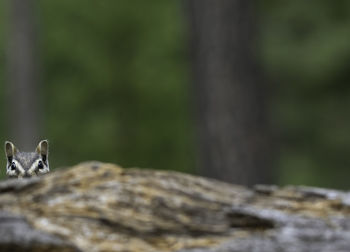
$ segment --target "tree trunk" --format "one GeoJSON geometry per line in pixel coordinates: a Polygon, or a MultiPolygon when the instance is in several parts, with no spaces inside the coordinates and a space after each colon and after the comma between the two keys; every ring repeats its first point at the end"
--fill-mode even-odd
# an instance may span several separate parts
{"type": "Polygon", "coordinates": [[[194,84],[193,93],[195,97],[199,148],[199,174],[234,183],[249,185],[270,182],[269,143],[266,120],[264,99],[266,90],[262,83],[256,62],[256,54],[254,46],[256,40],[254,8],[254,2],[250,0],[191,0],[189,6],[189,18],[191,26],[190,33],[192,42],[191,46],[193,55],[194,84]]]}
{"type": "Polygon", "coordinates": [[[7,125],[9,133],[10,139],[16,142],[19,147],[24,149],[33,148],[33,143],[38,140],[40,114],[38,110],[40,106],[39,103],[41,97],[38,86],[37,41],[36,29],[37,25],[35,17],[35,5],[36,1],[32,0],[8,0],[9,17],[8,20],[8,39],[7,62],[7,69],[8,71],[6,96],[8,125],[7,125]]]}

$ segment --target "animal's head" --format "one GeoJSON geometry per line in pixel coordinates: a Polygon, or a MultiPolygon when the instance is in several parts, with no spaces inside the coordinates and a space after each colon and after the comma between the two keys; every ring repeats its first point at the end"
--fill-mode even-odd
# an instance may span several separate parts
{"type": "Polygon", "coordinates": [[[49,172],[48,151],[48,140],[40,141],[35,151],[36,152],[21,152],[16,148],[12,142],[6,141],[5,144],[5,151],[7,159],[6,173],[8,177],[15,178],[29,177],[41,175],[49,172]]]}

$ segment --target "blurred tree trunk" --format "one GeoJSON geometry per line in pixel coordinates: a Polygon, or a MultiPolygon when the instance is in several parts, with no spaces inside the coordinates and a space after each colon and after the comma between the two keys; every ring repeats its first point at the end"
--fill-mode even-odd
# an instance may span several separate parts
{"type": "Polygon", "coordinates": [[[36,0],[7,0],[7,6],[9,11],[8,20],[8,36],[7,67],[8,73],[7,80],[6,101],[7,107],[6,111],[8,120],[6,120],[10,138],[21,148],[34,148],[38,137],[40,123],[39,122],[39,102],[41,98],[39,94],[38,82],[37,41],[37,25],[35,13],[36,0]]]}
{"type": "Polygon", "coordinates": [[[264,102],[266,90],[261,79],[256,62],[256,54],[254,46],[256,39],[254,1],[250,0],[189,0],[189,17],[191,26],[190,33],[192,37],[192,44],[194,79],[194,85],[193,94],[196,99],[196,109],[199,146],[199,174],[229,182],[248,185],[271,182],[269,141],[268,136],[264,102]]]}

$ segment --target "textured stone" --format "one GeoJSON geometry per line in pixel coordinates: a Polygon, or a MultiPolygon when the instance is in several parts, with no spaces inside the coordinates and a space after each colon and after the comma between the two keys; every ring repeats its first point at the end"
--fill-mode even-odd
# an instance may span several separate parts
{"type": "Polygon", "coordinates": [[[8,180],[0,183],[0,251],[154,251],[210,252],[247,251],[278,252],[311,251],[349,251],[350,245],[350,194],[341,191],[304,187],[289,187],[281,188],[261,185],[251,189],[194,176],[173,172],[138,169],[123,169],[115,165],[94,162],[80,164],[72,168],[62,169],[40,178],[17,180],[8,180]]]}

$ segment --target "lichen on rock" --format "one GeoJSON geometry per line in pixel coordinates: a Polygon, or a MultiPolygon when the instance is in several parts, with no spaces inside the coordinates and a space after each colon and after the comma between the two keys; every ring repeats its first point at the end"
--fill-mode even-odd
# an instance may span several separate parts
{"type": "Polygon", "coordinates": [[[96,162],[88,162],[66,169],[60,169],[44,177],[24,180],[8,180],[0,183],[0,252],[12,246],[19,251],[180,251],[314,251],[346,251],[350,246],[349,194],[341,191],[304,187],[295,187],[257,186],[253,189],[223,183],[218,181],[176,172],[139,169],[134,168],[124,169],[116,165],[96,162]]]}

